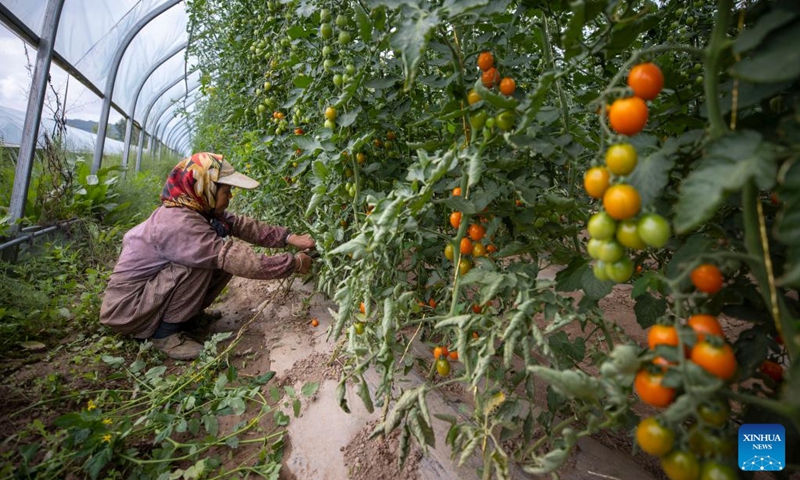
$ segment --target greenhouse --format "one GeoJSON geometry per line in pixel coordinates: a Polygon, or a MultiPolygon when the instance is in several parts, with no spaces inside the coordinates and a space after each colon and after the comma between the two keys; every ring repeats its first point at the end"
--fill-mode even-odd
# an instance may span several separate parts
{"type": "Polygon", "coordinates": [[[0,0],[0,367],[1,478],[269,479],[639,479],[704,480],[790,478],[800,476],[800,295],[800,3],[790,0],[103,0],[0,0]]]}

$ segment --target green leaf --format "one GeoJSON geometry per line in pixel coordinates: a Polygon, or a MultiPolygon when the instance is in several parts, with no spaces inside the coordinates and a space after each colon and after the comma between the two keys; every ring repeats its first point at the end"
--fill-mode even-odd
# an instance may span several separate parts
{"type": "Polygon", "coordinates": [[[712,245],[712,241],[707,237],[700,235],[694,235],[689,237],[685,244],[677,250],[670,261],[667,266],[666,273],[669,278],[674,278],[680,275],[686,268],[686,263],[690,262],[700,255],[711,251],[712,245]]]}
{"type": "Polygon", "coordinates": [[[316,160],[312,165],[313,171],[317,178],[323,182],[327,180],[330,171],[326,165],[320,160],[316,160]]]}
{"type": "Polygon", "coordinates": [[[301,394],[306,397],[309,397],[316,393],[319,387],[319,382],[306,382],[301,388],[301,394]]]}
{"type": "Polygon", "coordinates": [[[369,413],[373,413],[374,407],[366,380],[361,376],[357,391],[358,396],[361,398],[366,409],[369,413]]]}
{"type": "Polygon", "coordinates": [[[697,168],[683,181],[680,191],[680,199],[676,205],[675,226],[677,234],[685,234],[711,218],[729,195],[740,190],[747,181],[754,180],[760,189],[768,189],[773,186],[776,172],[775,156],[771,147],[762,141],[761,135],[752,131],[740,131],[721,138],[708,146],[706,155],[700,162],[697,168]]]}
{"type": "Polygon", "coordinates": [[[662,298],[657,299],[647,292],[637,297],[634,309],[637,321],[642,329],[646,329],[657,323],[658,320],[666,314],[667,308],[667,301],[662,298]]]}
{"type": "Polygon", "coordinates": [[[458,16],[472,9],[484,6],[488,4],[490,0],[446,0],[441,8],[447,11],[450,18],[458,16]]]}
{"type": "Polygon", "coordinates": [[[392,48],[401,52],[401,58],[405,74],[404,91],[409,91],[414,82],[423,53],[427,46],[431,33],[438,25],[440,20],[437,14],[432,12],[419,11],[419,18],[405,18],[392,36],[391,41],[392,48]]]}
{"type": "Polygon", "coordinates": [[[301,408],[301,403],[299,399],[294,399],[292,403],[293,414],[296,419],[299,416],[301,408]]]}
{"type": "Polygon", "coordinates": [[[613,287],[613,282],[603,282],[596,279],[589,264],[584,258],[576,257],[571,262],[566,269],[559,271],[556,275],[556,291],[584,291],[587,297],[594,300],[598,300],[603,298],[611,292],[613,287]]]}
{"type": "Polygon", "coordinates": [[[575,0],[570,3],[570,7],[572,14],[563,37],[563,47],[566,51],[566,58],[570,58],[580,53],[581,49],[579,41],[582,37],[585,22],[586,12],[586,4],[584,0],[575,0]]]}
{"type": "Polygon", "coordinates": [[[677,150],[678,144],[670,138],[661,149],[646,157],[640,160],[636,168],[628,178],[628,183],[636,188],[641,198],[642,207],[648,206],[656,199],[660,197],[663,190],[669,182],[669,172],[674,166],[674,160],[672,156],[677,150]]]}
{"type": "Polygon", "coordinates": [[[777,6],[771,11],[759,18],[758,22],[755,26],[744,31],[737,38],[733,45],[733,52],[737,54],[741,54],[756,47],[771,33],[775,30],[793,21],[798,15],[797,9],[793,10],[783,8],[790,6],[789,5],[777,6]]]}
{"type": "Polygon", "coordinates": [[[777,33],[770,36],[766,44],[751,55],[735,65],[732,69],[734,76],[756,83],[770,83],[795,80],[800,74],[800,29],[800,22],[796,22],[794,26],[786,28],[777,33]]]}
{"type": "MultiPolygon", "coordinates": [[[[563,360],[571,360],[576,363],[582,362],[584,360],[585,350],[585,343],[583,337],[577,337],[574,342],[571,342],[567,334],[562,330],[550,336],[548,341],[553,352],[563,360]]],[[[563,362],[567,364],[570,362],[563,362]]]]}
{"type": "Polygon", "coordinates": [[[312,34],[313,30],[309,29],[305,29],[301,24],[296,24],[286,30],[286,34],[288,35],[290,39],[294,40],[300,38],[304,38],[308,37],[312,34]]]}
{"type": "Polygon", "coordinates": [[[306,75],[296,75],[292,81],[294,85],[299,88],[305,88],[313,83],[313,78],[306,75]]]}
{"type": "Polygon", "coordinates": [[[364,84],[365,87],[374,89],[379,90],[385,89],[393,86],[398,83],[401,79],[385,78],[379,78],[366,81],[364,84]]]}
{"type": "Polygon", "coordinates": [[[363,42],[367,44],[371,43],[372,37],[372,22],[369,16],[360,3],[355,3],[356,21],[359,27],[360,36],[363,42]]]}
{"type": "Polygon", "coordinates": [[[358,115],[362,111],[360,106],[354,109],[347,112],[338,116],[336,123],[342,127],[346,127],[352,125],[355,121],[358,115]]]}
{"type": "Polygon", "coordinates": [[[347,403],[346,394],[346,387],[345,382],[343,379],[337,386],[335,393],[335,396],[340,407],[345,413],[351,413],[347,403]]]}
{"type": "Polygon", "coordinates": [[[469,168],[468,173],[469,177],[469,181],[468,185],[471,187],[479,183],[484,166],[483,162],[482,157],[478,151],[473,151],[469,156],[469,168]]]}
{"type": "Polygon", "coordinates": [[[322,145],[316,138],[314,138],[309,135],[300,135],[298,136],[293,136],[292,140],[296,146],[296,147],[304,150],[308,152],[313,152],[324,147],[322,145]]]}

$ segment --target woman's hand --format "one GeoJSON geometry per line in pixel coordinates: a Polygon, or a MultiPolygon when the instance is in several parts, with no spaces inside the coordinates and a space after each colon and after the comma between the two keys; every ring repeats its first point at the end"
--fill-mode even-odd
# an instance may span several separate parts
{"type": "Polygon", "coordinates": [[[295,272],[298,273],[303,274],[307,273],[310,269],[313,261],[310,256],[303,252],[300,252],[294,255],[295,263],[295,272]]]}
{"type": "Polygon", "coordinates": [[[314,248],[316,244],[313,238],[308,234],[300,235],[294,234],[290,234],[286,240],[287,244],[296,247],[301,250],[306,250],[314,248]]]}

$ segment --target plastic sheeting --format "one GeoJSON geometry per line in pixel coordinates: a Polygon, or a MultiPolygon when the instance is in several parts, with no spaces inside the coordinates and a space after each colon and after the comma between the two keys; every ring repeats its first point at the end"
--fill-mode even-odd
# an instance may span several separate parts
{"type": "MultiPolygon", "coordinates": [[[[25,116],[25,112],[0,106],[0,146],[20,146],[25,116]]],[[[66,129],[66,147],[68,151],[79,153],[93,153],[97,135],[68,125],[66,129]]],[[[45,133],[52,136],[55,124],[53,119],[43,118],[40,124],[39,135],[37,142],[38,147],[43,147],[45,133]]],[[[107,138],[104,147],[104,155],[121,154],[123,150],[123,142],[107,138]]]]}
{"type": "MultiPolygon", "coordinates": [[[[89,81],[102,90],[109,75],[114,54],[129,30],[152,10],[163,4],[165,0],[65,0],[55,44],[55,51],[81,72],[89,81]]],[[[117,74],[116,85],[112,96],[114,102],[128,114],[132,109],[136,87],[144,80],[143,76],[152,66],[154,62],[188,39],[187,26],[188,20],[184,4],[179,3],[148,23],[133,40],[125,52],[117,74]]],[[[135,120],[142,124],[145,107],[152,101],[155,94],[180,75],[187,73],[196,60],[185,59],[185,51],[166,62],[153,73],[144,85],[137,106],[135,120]]],[[[3,5],[35,33],[40,36],[47,0],[0,0],[3,5]]],[[[157,125],[148,125],[149,132],[157,125]]]]}

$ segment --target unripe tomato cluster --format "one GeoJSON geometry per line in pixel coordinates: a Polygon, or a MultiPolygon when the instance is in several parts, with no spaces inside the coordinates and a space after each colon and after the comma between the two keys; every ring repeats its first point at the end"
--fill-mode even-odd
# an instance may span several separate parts
{"type": "MultiPolygon", "coordinates": [[[[730,433],[722,430],[727,425],[730,412],[727,402],[716,397],[698,406],[694,413],[695,421],[685,433],[680,424],[673,427],[663,425],[656,417],[644,418],[636,428],[636,440],[642,451],[660,457],[663,470],[670,479],[693,478],[736,478],[733,470],[728,466],[717,461],[720,457],[730,457],[733,453],[733,444],[729,441],[730,433]],[[688,445],[688,449],[682,448],[674,449],[676,430],[687,439],[679,445],[688,445]]],[[[703,314],[691,315],[683,326],[665,325],[654,325],[648,333],[648,345],[651,355],[657,355],[652,362],[637,373],[634,383],[634,390],[643,402],[656,408],[664,408],[673,403],[677,395],[677,389],[662,384],[666,372],[678,364],[675,360],[682,356],[712,375],[724,381],[731,380],[737,371],[737,362],[732,348],[726,341],[722,327],[713,315],[703,314]],[[681,332],[684,338],[690,340],[681,348],[681,332]],[[664,358],[665,353],[672,358],[664,358]]],[[[723,278],[716,266],[705,263],[691,272],[692,282],[699,291],[714,295],[722,288],[723,278]]]]}
{"type": "MultiPolygon", "coordinates": [[[[590,238],[587,248],[589,255],[596,260],[593,269],[596,278],[603,281],[609,280],[619,283],[628,282],[634,271],[634,263],[626,254],[626,249],[642,250],[648,247],[661,248],[666,244],[670,236],[670,226],[666,219],[654,212],[640,216],[641,198],[637,189],[623,180],[634,171],[638,162],[638,153],[630,143],[622,142],[610,146],[605,153],[605,165],[591,167],[584,176],[584,187],[591,198],[602,199],[603,209],[589,219],[588,228],[590,238]]],[[[655,70],[660,75],[658,67],[652,64],[641,64],[630,71],[629,84],[637,96],[631,97],[643,103],[643,98],[654,99],[663,86],[663,75],[660,82],[653,80],[648,83],[641,80],[642,71],[654,75],[655,70]]],[[[618,133],[632,135],[641,131],[646,121],[646,105],[645,118],[638,129],[616,129],[612,116],[612,125],[618,133]]],[[[622,100],[616,100],[611,111],[615,110],[614,106],[622,100]]]]}
{"type": "MultiPolygon", "coordinates": [[[[501,80],[500,75],[494,64],[494,58],[492,52],[484,51],[478,55],[477,64],[481,72],[481,81],[486,89],[491,90],[498,86],[501,93],[507,96],[513,95],[516,89],[516,81],[510,77],[506,77],[501,80]]],[[[469,122],[474,132],[485,128],[484,136],[490,136],[495,126],[502,131],[509,131],[513,128],[515,121],[515,113],[511,110],[503,110],[493,117],[489,117],[487,110],[479,105],[472,112],[469,122]]],[[[467,99],[470,106],[482,101],[482,97],[475,89],[471,89],[467,95],[467,99]]]]}

